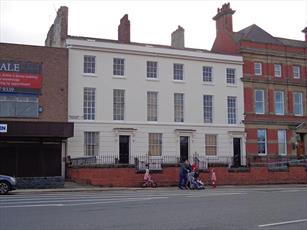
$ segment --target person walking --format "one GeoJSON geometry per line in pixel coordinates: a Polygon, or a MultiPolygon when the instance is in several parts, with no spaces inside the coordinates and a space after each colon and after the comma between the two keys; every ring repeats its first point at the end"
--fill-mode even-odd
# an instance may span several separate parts
{"type": "Polygon", "coordinates": [[[188,160],[185,160],[184,162],[180,164],[179,175],[179,180],[178,187],[181,189],[185,189],[187,184],[187,177],[189,170],[188,168],[189,164],[188,160]]]}

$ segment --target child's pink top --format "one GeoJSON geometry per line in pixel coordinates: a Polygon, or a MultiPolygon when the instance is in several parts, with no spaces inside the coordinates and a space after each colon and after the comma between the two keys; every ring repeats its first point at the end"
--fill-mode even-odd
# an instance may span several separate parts
{"type": "Polygon", "coordinates": [[[216,176],[215,172],[212,172],[211,176],[211,180],[214,181],[216,181],[216,176]]]}

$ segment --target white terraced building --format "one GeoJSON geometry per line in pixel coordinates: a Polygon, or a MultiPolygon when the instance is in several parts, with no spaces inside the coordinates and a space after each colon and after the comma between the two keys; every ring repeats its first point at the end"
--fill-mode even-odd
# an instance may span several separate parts
{"type": "MultiPolygon", "coordinates": [[[[130,42],[130,23],[126,14],[121,20],[118,40],[111,40],[71,36],[67,35],[60,41],[53,31],[48,33],[46,45],[55,46],[66,46],[69,50],[69,93],[68,104],[69,122],[74,122],[74,137],[68,140],[68,153],[72,158],[88,156],[110,157],[113,163],[116,157],[120,163],[134,163],[134,157],[146,156],[154,158],[164,157],[170,161],[177,159],[192,159],[195,155],[201,158],[208,158],[218,161],[225,159],[235,159],[235,165],[245,164],[245,141],[243,108],[242,57],[238,56],[216,54],[205,50],[184,48],[184,30],[180,26],[172,35],[172,46],[153,45],[130,42]]],[[[65,13],[66,8],[62,7],[59,11],[55,23],[51,29],[60,32],[64,30],[62,20],[67,20],[65,13]]]]}

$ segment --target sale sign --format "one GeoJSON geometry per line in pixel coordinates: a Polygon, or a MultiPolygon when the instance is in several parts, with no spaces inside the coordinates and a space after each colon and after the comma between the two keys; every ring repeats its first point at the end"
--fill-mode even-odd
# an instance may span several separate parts
{"type": "Polygon", "coordinates": [[[4,61],[0,60],[0,92],[17,93],[39,93],[42,86],[41,63],[25,62],[8,61],[4,61]]]}

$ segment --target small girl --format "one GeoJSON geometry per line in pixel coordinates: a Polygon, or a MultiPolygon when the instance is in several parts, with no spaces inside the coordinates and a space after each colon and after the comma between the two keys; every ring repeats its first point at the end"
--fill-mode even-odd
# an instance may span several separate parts
{"type": "Polygon", "coordinates": [[[216,179],[217,181],[216,175],[213,168],[211,170],[211,179],[210,177],[211,181],[211,184],[213,188],[216,188],[216,179]]]}

